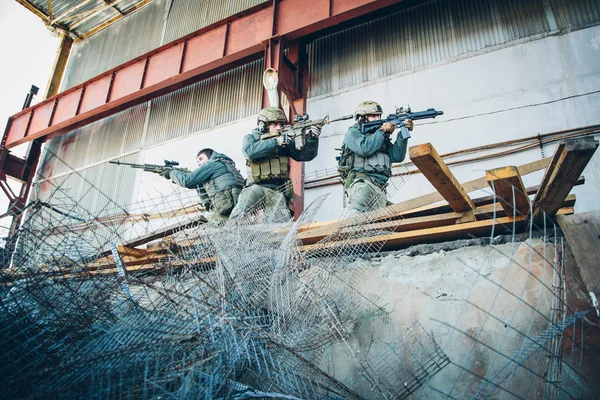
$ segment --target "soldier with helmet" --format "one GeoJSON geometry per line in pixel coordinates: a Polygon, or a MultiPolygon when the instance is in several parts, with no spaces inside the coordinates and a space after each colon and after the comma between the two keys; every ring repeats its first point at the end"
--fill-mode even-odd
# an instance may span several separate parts
{"type": "MultiPolygon", "coordinates": [[[[339,163],[339,167],[349,199],[349,206],[351,215],[385,207],[387,203],[386,188],[387,182],[391,175],[392,163],[404,161],[406,153],[408,140],[397,137],[393,144],[390,137],[396,126],[386,121],[379,129],[375,127],[362,134],[361,126],[363,122],[381,119],[382,109],[380,105],[373,101],[363,101],[358,106],[354,114],[355,124],[350,127],[345,135],[343,148],[339,163]]],[[[413,121],[407,118],[403,123],[409,130],[413,130],[413,121]]]]}
{"type": "Polygon", "coordinates": [[[198,168],[192,172],[188,172],[166,169],[161,175],[176,184],[191,189],[197,189],[204,206],[211,212],[208,216],[209,221],[219,222],[227,220],[234,207],[238,203],[238,198],[244,185],[244,179],[232,160],[228,157],[209,148],[204,148],[197,153],[197,162],[198,168]]]}
{"type": "Polygon", "coordinates": [[[306,132],[306,142],[302,149],[297,149],[293,142],[292,138],[284,134],[266,139],[261,140],[262,135],[276,133],[284,127],[286,120],[285,114],[278,107],[267,107],[260,111],[257,122],[257,127],[249,134],[244,137],[242,151],[247,161],[248,171],[246,186],[241,193],[237,204],[231,215],[232,219],[241,217],[254,206],[264,201],[265,211],[270,212],[275,212],[289,217],[288,205],[293,193],[292,183],[289,178],[289,168],[288,157],[298,161],[310,161],[317,157],[320,131],[319,127],[311,126],[306,132]]]}

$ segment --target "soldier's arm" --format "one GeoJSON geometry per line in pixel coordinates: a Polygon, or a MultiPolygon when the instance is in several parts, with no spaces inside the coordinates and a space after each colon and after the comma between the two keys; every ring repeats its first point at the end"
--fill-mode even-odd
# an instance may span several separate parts
{"type": "Polygon", "coordinates": [[[200,185],[209,180],[216,172],[222,164],[215,161],[209,161],[190,173],[173,170],[170,174],[172,182],[190,189],[196,188],[200,185]]]}
{"type": "Polygon", "coordinates": [[[392,163],[402,162],[405,159],[407,148],[408,139],[401,139],[398,133],[395,143],[388,148],[388,154],[392,163]]]}
{"type": "Polygon", "coordinates": [[[355,124],[348,129],[343,143],[353,152],[363,157],[368,157],[380,149],[384,142],[385,138],[384,133],[379,129],[372,135],[364,135],[355,124]]]}
{"type": "Polygon", "coordinates": [[[243,142],[242,151],[246,159],[251,160],[256,160],[268,157],[274,153],[277,146],[277,142],[276,138],[274,138],[263,140],[259,140],[255,139],[254,135],[250,134],[244,137],[243,142]]]}
{"type": "Polygon", "coordinates": [[[314,159],[318,154],[319,138],[313,138],[309,133],[306,137],[306,142],[302,150],[297,150],[295,147],[293,142],[288,145],[287,148],[290,157],[297,161],[310,161],[314,159]]]}

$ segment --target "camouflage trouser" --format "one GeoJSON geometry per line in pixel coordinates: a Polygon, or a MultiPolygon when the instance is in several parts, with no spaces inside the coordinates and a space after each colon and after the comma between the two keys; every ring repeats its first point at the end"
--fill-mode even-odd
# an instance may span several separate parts
{"type": "Polygon", "coordinates": [[[349,216],[385,207],[387,202],[387,196],[384,190],[366,179],[356,179],[347,190],[349,201],[349,216]]]}
{"type": "Polygon", "coordinates": [[[264,209],[265,213],[278,217],[289,218],[290,214],[285,196],[281,192],[261,186],[257,184],[254,184],[243,189],[239,197],[237,204],[231,213],[230,218],[233,219],[243,217],[246,213],[254,208],[256,211],[264,209]]]}

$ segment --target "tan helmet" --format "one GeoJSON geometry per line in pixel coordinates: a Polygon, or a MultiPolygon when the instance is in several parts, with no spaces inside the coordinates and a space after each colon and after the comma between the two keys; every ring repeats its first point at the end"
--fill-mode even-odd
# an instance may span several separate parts
{"type": "Polygon", "coordinates": [[[286,117],[283,111],[276,107],[266,107],[260,111],[257,122],[260,126],[260,122],[262,122],[266,125],[272,122],[277,122],[286,123],[286,117]]]}
{"type": "Polygon", "coordinates": [[[357,107],[354,113],[354,118],[356,121],[359,117],[363,117],[367,115],[379,115],[383,114],[381,106],[377,103],[373,101],[362,101],[357,107]]]}

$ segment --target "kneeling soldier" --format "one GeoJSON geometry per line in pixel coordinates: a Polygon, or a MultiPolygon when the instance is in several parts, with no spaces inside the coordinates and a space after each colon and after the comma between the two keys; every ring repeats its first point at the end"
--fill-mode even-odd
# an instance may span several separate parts
{"type": "Polygon", "coordinates": [[[227,220],[231,212],[237,203],[239,196],[244,185],[244,179],[240,172],[236,167],[234,162],[230,158],[223,154],[215,152],[213,149],[206,148],[199,151],[197,155],[197,162],[198,168],[191,172],[184,172],[173,170],[165,170],[162,175],[176,184],[191,189],[197,189],[204,205],[212,213],[207,217],[211,221],[222,221],[227,220]]]}

